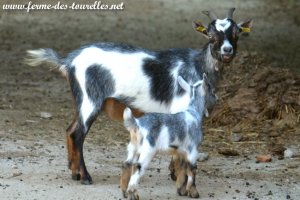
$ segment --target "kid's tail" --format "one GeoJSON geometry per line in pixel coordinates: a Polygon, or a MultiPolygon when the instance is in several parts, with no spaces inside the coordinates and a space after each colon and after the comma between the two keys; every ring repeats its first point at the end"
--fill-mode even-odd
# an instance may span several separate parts
{"type": "Polygon", "coordinates": [[[46,48],[48,49],[27,50],[27,58],[25,58],[25,63],[28,65],[33,66],[37,66],[41,64],[46,63],[50,64],[56,67],[65,75],[66,75],[66,65],[64,65],[63,61],[54,50],[50,49],[46,48]]]}
{"type": "Polygon", "coordinates": [[[133,115],[132,114],[131,109],[127,107],[124,111],[123,115],[124,123],[125,126],[128,131],[132,130],[137,128],[137,123],[133,115]]]}

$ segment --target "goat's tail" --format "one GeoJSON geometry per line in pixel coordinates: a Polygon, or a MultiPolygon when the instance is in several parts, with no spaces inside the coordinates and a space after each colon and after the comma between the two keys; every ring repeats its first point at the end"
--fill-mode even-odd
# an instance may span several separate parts
{"type": "Polygon", "coordinates": [[[47,63],[56,67],[65,75],[66,75],[66,66],[63,61],[55,51],[51,49],[47,48],[46,49],[28,50],[27,53],[27,58],[25,58],[25,63],[28,65],[33,66],[37,66],[43,63],[47,63]]]}
{"type": "Polygon", "coordinates": [[[126,109],[125,109],[123,114],[124,124],[127,130],[130,131],[137,128],[137,124],[136,120],[132,114],[132,112],[130,108],[126,107],[126,109]]]}

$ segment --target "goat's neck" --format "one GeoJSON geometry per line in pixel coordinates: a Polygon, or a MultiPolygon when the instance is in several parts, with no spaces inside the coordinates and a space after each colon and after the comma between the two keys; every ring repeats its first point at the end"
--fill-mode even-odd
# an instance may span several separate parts
{"type": "Polygon", "coordinates": [[[201,122],[204,114],[205,108],[205,102],[203,98],[199,97],[198,98],[200,99],[193,99],[189,106],[187,110],[193,117],[197,119],[198,122],[201,122]]]}
{"type": "Polygon", "coordinates": [[[199,75],[202,76],[203,73],[206,73],[208,77],[210,83],[214,84],[216,82],[219,66],[220,64],[217,59],[213,57],[211,50],[211,46],[210,43],[207,43],[200,51],[199,55],[196,57],[197,69],[199,75]]]}
{"type": "Polygon", "coordinates": [[[219,66],[218,60],[213,57],[211,50],[211,45],[209,43],[204,47],[205,51],[204,49],[205,57],[205,68],[206,68],[205,70],[208,74],[213,73],[215,73],[218,69],[218,64],[219,66]]]}

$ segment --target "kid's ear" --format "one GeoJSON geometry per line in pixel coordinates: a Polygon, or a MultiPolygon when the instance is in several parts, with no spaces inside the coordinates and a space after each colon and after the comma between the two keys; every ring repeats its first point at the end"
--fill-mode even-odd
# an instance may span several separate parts
{"type": "Polygon", "coordinates": [[[195,20],[193,23],[193,26],[196,31],[202,33],[207,39],[208,37],[207,27],[202,24],[199,20],[195,20]]]}
{"type": "Polygon", "coordinates": [[[178,76],[178,83],[185,91],[190,92],[191,86],[180,76],[178,76]]]}
{"type": "Polygon", "coordinates": [[[249,19],[245,21],[238,24],[239,29],[240,27],[240,32],[243,33],[250,33],[251,29],[253,25],[253,20],[251,19],[249,19]]]}

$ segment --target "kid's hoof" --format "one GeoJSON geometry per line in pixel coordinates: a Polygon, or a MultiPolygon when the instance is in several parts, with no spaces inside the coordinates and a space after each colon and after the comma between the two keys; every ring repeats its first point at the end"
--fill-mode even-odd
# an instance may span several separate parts
{"type": "Polygon", "coordinates": [[[188,196],[192,198],[199,198],[199,194],[195,186],[192,186],[190,190],[188,192],[188,196]]]}
{"type": "Polygon", "coordinates": [[[130,200],[139,200],[139,196],[136,191],[132,192],[129,192],[130,198],[130,200]]]}
{"type": "Polygon", "coordinates": [[[177,189],[177,191],[178,195],[183,196],[187,196],[187,194],[188,194],[185,186],[183,186],[177,189]]]}
{"type": "Polygon", "coordinates": [[[175,171],[171,171],[170,175],[172,180],[175,181],[177,180],[177,176],[175,175],[175,171]]]}
{"type": "Polygon", "coordinates": [[[126,198],[128,197],[128,194],[126,190],[122,190],[123,197],[126,198]]]}
{"type": "Polygon", "coordinates": [[[74,180],[79,181],[80,179],[80,174],[72,174],[72,180],[74,180]]]}

